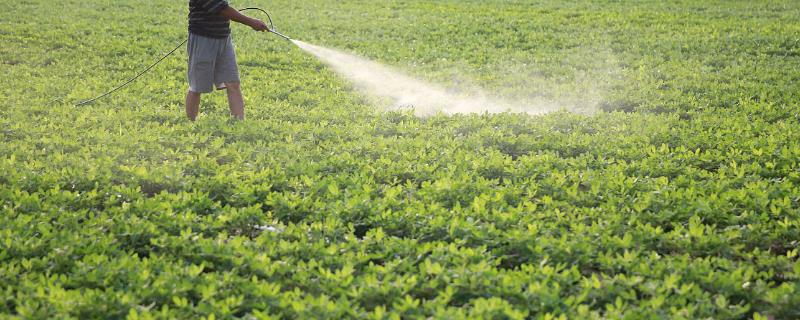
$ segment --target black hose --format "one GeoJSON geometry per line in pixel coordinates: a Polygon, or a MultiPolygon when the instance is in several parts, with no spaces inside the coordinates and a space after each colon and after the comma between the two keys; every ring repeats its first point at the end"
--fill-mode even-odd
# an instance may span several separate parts
{"type": "MultiPolygon", "coordinates": [[[[168,53],[134,77],[121,84],[109,91],[92,99],[83,101],[79,103],[75,104],[75,106],[83,106],[110,95],[134,82],[168,57],[172,55],[185,44],[187,43],[188,39],[186,39],[168,53]]],[[[250,10],[254,10],[262,12],[267,16],[269,23],[269,31],[289,40],[289,38],[275,31],[271,16],[265,10],[258,8],[251,7],[237,10],[241,12],[250,10]]],[[[56,99],[55,101],[60,99],[56,99]]]]}
{"type": "Polygon", "coordinates": [[[247,7],[249,8],[245,8],[238,10],[241,12],[252,10],[260,11],[261,12],[267,16],[269,23],[269,29],[270,31],[275,29],[274,26],[273,21],[271,18],[270,14],[266,11],[260,8],[254,7],[247,7]]]}
{"type": "Polygon", "coordinates": [[[150,71],[150,70],[179,49],[189,40],[187,39],[182,42],[176,47],[171,51],[165,55],[160,59],[135,76],[124,83],[105,93],[92,99],[81,102],[74,106],[82,106],[88,104],[112,94],[130,84],[146,73],[150,71]]]}

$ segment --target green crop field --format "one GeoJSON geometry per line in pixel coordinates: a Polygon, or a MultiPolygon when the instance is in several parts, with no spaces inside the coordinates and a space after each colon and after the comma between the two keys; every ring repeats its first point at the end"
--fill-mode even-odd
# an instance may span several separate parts
{"type": "Polygon", "coordinates": [[[341,0],[233,0],[233,7],[260,6],[271,12],[279,31],[306,42],[357,54],[433,83],[479,90],[504,99],[546,99],[570,106],[590,107],[591,112],[556,112],[537,116],[505,113],[418,117],[410,110],[388,112],[312,56],[276,36],[233,26],[247,108],[246,122],[231,121],[224,93],[205,96],[197,123],[188,121],[183,110],[187,66],[184,48],[128,88],[88,106],[73,106],[131,77],[186,38],[187,1],[157,0],[10,0],[0,2],[0,190],[0,318],[363,319],[799,319],[800,310],[800,1],[779,1],[341,0]]]}

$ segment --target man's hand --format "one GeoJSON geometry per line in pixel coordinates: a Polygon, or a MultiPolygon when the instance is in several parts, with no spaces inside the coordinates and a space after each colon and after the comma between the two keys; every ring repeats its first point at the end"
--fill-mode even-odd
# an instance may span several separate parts
{"type": "Polygon", "coordinates": [[[244,15],[232,7],[228,6],[219,13],[222,16],[229,19],[246,25],[252,28],[257,31],[269,31],[269,26],[260,20],[248,17],[244,15]]]}
{"type": "Polygon", "coordinates": [[[262,32],[264,31],[268,31],[269,29],[268,25],[262,21],[257,19],[252,19],[252,21],[248,24],[253,30],[262,32]]]}

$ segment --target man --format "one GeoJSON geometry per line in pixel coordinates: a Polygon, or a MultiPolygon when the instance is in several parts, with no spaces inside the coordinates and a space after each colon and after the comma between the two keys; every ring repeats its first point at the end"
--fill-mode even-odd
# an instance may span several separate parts
{"type": "Polygon", "coordinates": [[[198,114],[201,94],[213,92],[214,85],[218,90],[226,89],[231,115],[240,120],[244,120],[244,103],[240,86],[240,81],[234,48],[232,43],[230,24],[231,20],[247,25],[257,31],[267,31],[268,27],[263,21],[245,16],[229,5],[226,0],[189,0],[189,37],[187,46],[189,61],[188,77],[189,83],[189,88],[186,98],[186,112],[189,119],[194,122],[198,114]]]}

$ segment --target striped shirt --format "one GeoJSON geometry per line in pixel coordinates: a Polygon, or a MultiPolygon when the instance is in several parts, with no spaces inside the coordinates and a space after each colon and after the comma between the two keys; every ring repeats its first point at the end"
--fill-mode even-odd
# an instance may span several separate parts
{"type": "Polygon", "coordinates": [[[229,6],[227,0],[189,0],[189,32],[201,36],[213,38],[225,38],[229,36],[231,31],[230,26],[230,20],[220,15],[220,12],[229,6]]]}

